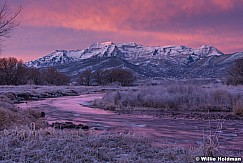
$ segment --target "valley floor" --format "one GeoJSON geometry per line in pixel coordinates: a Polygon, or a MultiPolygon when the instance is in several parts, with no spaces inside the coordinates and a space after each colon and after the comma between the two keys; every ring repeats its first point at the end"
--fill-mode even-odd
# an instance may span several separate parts
{"type": "Polygon", "coordinates": [[[195,162],[195,156],[233,156],[243,157],[243,136],[243,124],[241,112],[233,110],[236,104],[240,106],[237,100],[241,99],[243,90],[242,87],[235,87],[220,85],[206,85],[200,86],[200,90],[193,87],[179,87],[172,85],[165,90],[161,90],[161,86],[147,87],[152,93],[141,87],[76,87],[72,86],[68,87],[29,86],[17,87],[1,87],[1,96],[7,96],[13,101],[18,102],[17,106],[25,110],[33,109],[37,111],[44,111],[46,115],[46,119],[49,123],[57,121],[67,121],[77,123],[84,123],[91,128],[87,131],[66,129],[62,130],[51,128],[40,129],[36,126],[25,127],[7,128],[1,131],[0,162],[8,161],[25,162],[41,161],[48,162],[64,162],[70,160],[74,162],[149,162],[195,162]],[[193,99],[189,94],[196,96],[195,92],[206,93],[201,90],[207,90],[207,97],[201,98],[197,96],[197,107],[194,107],[195,101],[191,101],[186,98],[182,98],[178,96],[173,96],[167,93],[183,92],[186,91],[186,95],[189,99],[193,99]],[[187,109],[189,105],[194,106],[191,110],[187,109]],[[168,100],[166,93],[173,99],[168,100]],[[155,89],[164,92],[160,93],[154,91],[155,89]],[[212,87],[216,92],[211,93],[212,87]],[[173,109],[171,106],[182,109],[173,109]],[[24,100],[32,100],[21,103],[24,100]],[[144,91],[151,96],[144,94],[144,91]],[[99,110],[97,107],[104,108],[99,110]]]}

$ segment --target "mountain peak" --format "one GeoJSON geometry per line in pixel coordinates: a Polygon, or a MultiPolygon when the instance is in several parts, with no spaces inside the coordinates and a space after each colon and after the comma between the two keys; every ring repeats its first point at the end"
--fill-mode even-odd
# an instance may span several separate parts
{"type": "Polygon", "coordinates": [[[110,41],[106,41],[108,42],[104,42],[100,43],[100,45],[107,46],[115,44],[114,43],[110,41]]]}
{"type": "Polygon", "coordinates": [[[205,44],[199,47],[199,48],[203,49],[204,48],[209,48],[214,46],[205,44]]]}
{"type": "Polygon", "coordinates": [[[223,55],[223,53],[213,46],[211,45],[203,45],[201,46],[197,49],[196,50],[200,51],[201,55],[204,56],[218,56],[223,55]]]}
{"type": "Polygon", "coordinates": [[[93,49],[107,47],[113,46],[116,45],[112,42],[104,42],[100,43],[95,43],[91,44],[88,48],[85,49],[93,49]]]}

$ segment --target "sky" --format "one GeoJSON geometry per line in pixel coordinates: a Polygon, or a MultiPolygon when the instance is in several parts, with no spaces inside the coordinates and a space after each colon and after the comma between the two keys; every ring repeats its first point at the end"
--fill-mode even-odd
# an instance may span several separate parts
{"type": "Polygon", "coordinates": [[[32,60],[48,54],[55,50],[69,50],[84,49],[93,43],[109,41],[116,43],[131,42],[148,46],[184,45],[195,48],[205,44],[214,46],[224,53],[243,52],[243,0],[6,0],[7,4],[13,11],[21,5],[23,9],[17,19],[20,24],[11,34],[11,37],[2,42],[2,51],[1,56],[7,57],[11,56],[26,61],[32,60]]]}

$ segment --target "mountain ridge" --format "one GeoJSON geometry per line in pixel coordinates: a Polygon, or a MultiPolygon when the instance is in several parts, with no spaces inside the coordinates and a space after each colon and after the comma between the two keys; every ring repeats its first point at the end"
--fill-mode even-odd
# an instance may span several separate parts
{"type": "Polygon", "coordinates": [[[195,49],[181,45],[157,46],[145,46],[137,44],[134,42],[122,43],[105,42],[101,43],[95,43],[84,49],[80,50],[56,50],[50,54],[33,61],[24,63],[29,67],[44,68],[53,66],[57,68],[62,72],[66,73],[73,78],[77,78],[78,74],[87,69],[91,69],[95,71],[99,69],[115,68],[117,67],[129,69],[133,71],[139,76],[153,78],[199,78],[203,77],[208,78],[221,78],[226,76],[229,68],[234,62],[236,59],[243,58],[243,52],[238,52],[230,54],[225,54],[213,46],[209,45],[203,45],[195,49]]]}
{"type": "Polygon", "coordinates": [[[176,46],[177,45],[163,46],[145,46],[134,43],[136,42],[121,43],[115,44],[112,42],[105,42],[101,43],[93,43],[88,47],[82,50],[56,50],[49,54],[33,61],[26,62],[25,64],[29,67],[34,67],[39,68],[53,66],[59,64],[63,64],[90,58],[95,57],[108,57],[115,56],[128,59],[133,58],[133,59],[138,58],[151,57],[156,56],[167,56],[165,55],[174,56],[181,54],[194,55],[194,57],[202,57],[206,54],[211,54],[222,55],[224,54],[214,47],[209,45],[204,45],[196,49],[188,48],[190,47],[180,45],[176,46]],[[212,52],[209,51],[212,50],[212,52]]]}

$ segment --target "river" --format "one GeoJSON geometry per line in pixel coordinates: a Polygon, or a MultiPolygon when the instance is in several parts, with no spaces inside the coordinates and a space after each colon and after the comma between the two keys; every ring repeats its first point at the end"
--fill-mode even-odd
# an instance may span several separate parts
{"type": "MultiPolygon", "coordinates": [[[[95,128],[99,131],[108,132],[118,132],[133,133],[136,135],[152,138],[154,143],[163,145],[184,146],[200,146],[203,142],[203,137],[211,132],[213,136],[219,123],[218,121],[190,120],[184,119],[158,118],[150,116],[143,116],[123,114],[118,114],[110,111],[89,107],[89,102],[97,99],[101,99],[104,94],[85,94],[87,95],[61,97],[55,98],[49,98],[37,101],[29,101],[24,103],[18,104],[18,107],[25,109],[28,108],[33,108],[46,112],[46,117],[49,123],[56,122],[67,121],[77,123],[82,123],[95,128]]],[[[220,148],[236,150],[243,150],[243,121],[237,121],[229,120],[231,121],[226,121],[222,124],[222,128],[219,132],[219,146],[220,148]]]]}

